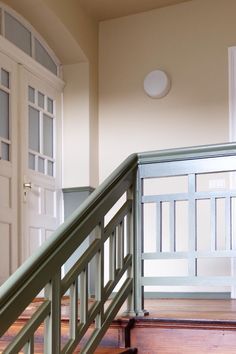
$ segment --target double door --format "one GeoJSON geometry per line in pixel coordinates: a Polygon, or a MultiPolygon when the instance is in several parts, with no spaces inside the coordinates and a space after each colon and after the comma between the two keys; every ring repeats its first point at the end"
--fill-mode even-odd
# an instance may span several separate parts
{"type": "Polygon", "coordinates": [[[0,284],[4,282],[15,269],[27,258],[36,251],[58,226],[61,220],[61,92],[43,79],[38,75],[29,71],[23,64],[19,64],[0,52],[0,284]]]}

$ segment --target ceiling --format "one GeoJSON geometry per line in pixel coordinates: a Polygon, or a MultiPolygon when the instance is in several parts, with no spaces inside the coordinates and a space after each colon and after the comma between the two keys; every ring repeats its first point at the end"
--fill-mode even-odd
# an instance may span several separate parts
{"type": "Polygon", "coordinates": [[[98,21],[108,20],[109,19],[116,18],[129,15],[163,7],[173,5],[192,0],[78,0],[81,6],[87,13],[90,16],[98,21]]]}

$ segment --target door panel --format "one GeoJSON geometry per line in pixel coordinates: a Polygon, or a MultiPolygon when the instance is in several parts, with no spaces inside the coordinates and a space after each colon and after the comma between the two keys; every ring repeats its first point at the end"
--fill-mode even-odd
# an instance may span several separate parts
{"type": "Polygon", "coordinates": [[[16,117],[17,99],[16,93],[17,73],[17,65],[6,56],[0,53],[0,283],[1,285],[18,266],[18,255],[17,218],[17,146],[17,121],[16,117]]]}
{"type": "Polygon", "coordinates": [[[20,73],[22,85],[22,101],[25,102],[22,109],[23,122],[21,131],[22,141],[22,202],[22,229],[24,236],[24,242],[25,246],[22,254],[23,260],[29,256],[48,238],[61,222],[61,200],[62,196],[61,189],[61,105],[61,93],[46,84],[22,67],[20,73]]]}

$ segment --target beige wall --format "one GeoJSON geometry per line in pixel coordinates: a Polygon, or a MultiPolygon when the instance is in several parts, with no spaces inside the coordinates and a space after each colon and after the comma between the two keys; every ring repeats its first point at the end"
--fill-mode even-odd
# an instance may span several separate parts
{"type": "Polygon", "coordinates": [[[100,94],[99,101],[100,176],[101,180],[110,173],[113,168],[132,152],[182,146],[220,142],[228,141],[228,47],[236,44],[236,23],[235,19],[236,7],[236,0],[194,0],[182,4],[127,17],[103,22],[100,24],[99,89],[100,94]],[[158,68],[163,69],[171,76],[172,88],[167,97],[159,100],[152,99],[146,96],[143,91],[143,79],[147,73],[158,68]]]}
{"type": "Polygon", "coordinates": [[[68,187],[87,186],[89,179],[89,158],[90,160],[89,151],[90,151],[89,144],[90,139],[89,128],[89,82],[88,78],[89,66],[87,62],[68,65],[63,66],[64,78],[67,83],[64,90],[64,122],[63,126],[64,138],[63,146],[64,168],[64,177],[63,186],[68,187]],[[78,160],[81,163],[77,163],[78,160]]]}
{"type": "MultiPolygon", "coordinates": [[[[43,0],[61,20],[66,27],[79,44],[86,56],[89,66],[89,142],[89,159],[88,168],[89,166],[88,174],[89,178],[87,181],[86,185],[96,186],[98,182],[98,102],[98,24],[84,12],[76,0],[65,1],[51,0],[43,0]]],[[[81,160],[77,160],[77,164],[80,165],[81,171],[88,166],[83,164],[83,159],[81,160]]],[[[81,140],[80,151],[84,150],[83,142],[81,140]]],[[[78,146],[78,140],[74,140],[75,146],[78,146]]],[[[73,173],[74,163],[71,167],[71,173],[73,173]]],[[[65,136],[65,140],[71,139],[69,136],[65,136]]],[[[70,156],[65,155],[65,158],[70,159],[70,156]]],[[[85,155],[87,152],[85,149],[85,155]]],[[[78,118],[79,110],[77,116],[78,118]]],[[[78,121],[76,123],[77,126],[78,121]]],[[[78,177],[80,179],[79,174],[78,177]]]]}

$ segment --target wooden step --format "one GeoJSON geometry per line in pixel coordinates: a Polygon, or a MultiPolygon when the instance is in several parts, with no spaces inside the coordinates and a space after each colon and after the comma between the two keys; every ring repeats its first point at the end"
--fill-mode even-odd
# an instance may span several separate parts
{"type": "MultiPolygon", "coordinates": [[[[125,320],[116,319],[112,325],[108,330],[101,342],[98,349],[94,352],[97,354],[104,354],[137,353],[137,350],[134,348],[130,348],[130,330],[133,325],[133,319],[123,319],[125,320]],[[129,345],[125,344],[129,343],[129,345]]],[[[5,348],[15,337],[19,332],[24,325],[27,320],[27,318],[16,321],[5,334],[0,339],[0,353],[2,353],[5,348]]],[[[39,327],[35,333],[34,340],[35,343],[34,348],[34,353],[41,354],[43,353],[43,341],[44,327],[42,323],[39,327]]],[[[62,321],[61,326],[62,343],[65,344],[68,339],[68,333],[69,329],[68,325],[68,321],[62,321]]],[[[85,338],[83,338],[80,344],[77,348],[74,353],[79,353],[81,348],[92,333],[94,329],[92,325],[87,332],[85,338]]]]}
{"type": "Polygon", "coordinates": [[[134,327],[131,332],[131,342],[133,346],[137,347],[140,353],[145,354],[154,354],[156,353],[167,354],[235,354],[236,328],[236,321],[226,321],[186,319],[187,320],[171,319],[166,319],[141,318],[136,319],[134,327]]]}
{"type": "Polygon", "coordinates": [[[114,348],[99,348],[93,353],[96,354],[131,354],[138,353],[136,348],[126,348],[122,349],[114,348]]]}

